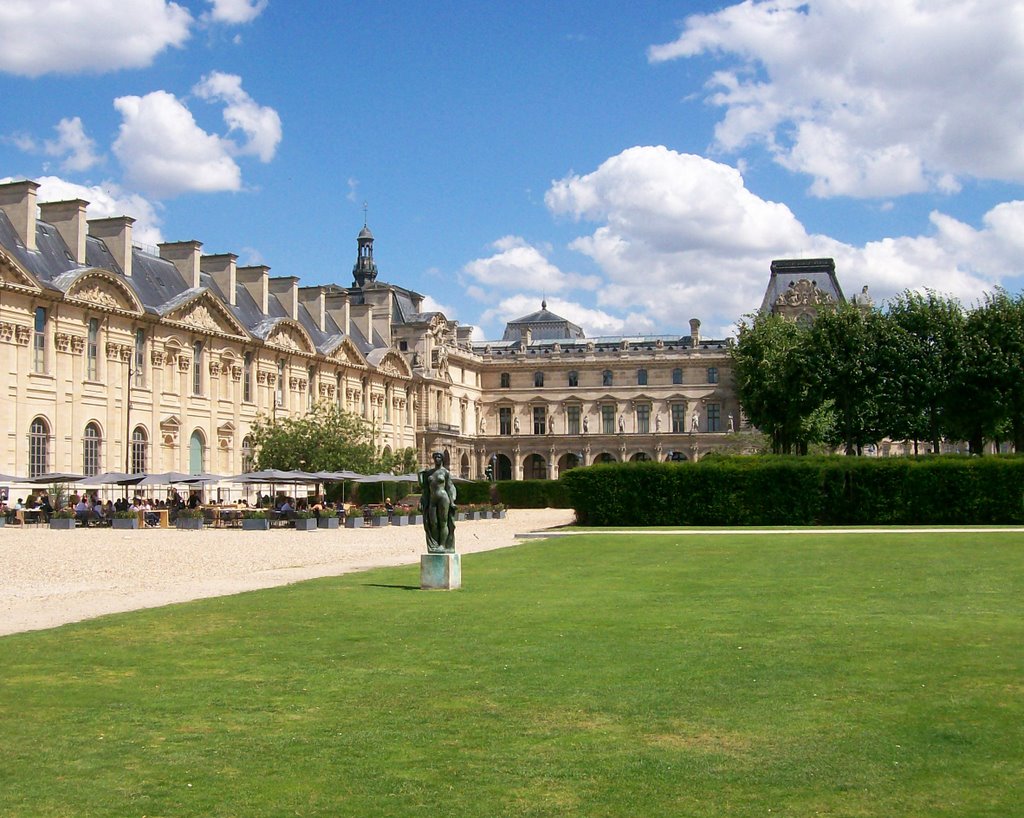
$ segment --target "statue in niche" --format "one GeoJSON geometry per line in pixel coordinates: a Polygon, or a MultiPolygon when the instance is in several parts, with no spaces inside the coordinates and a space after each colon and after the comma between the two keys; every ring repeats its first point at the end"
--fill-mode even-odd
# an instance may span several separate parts
{"type": "Polygon", "coordinates": [[[582,423],[582,430],[583,434],[589,434],[589,425],[588,416],[584,415],[582,423]]]}
{"type": "Polygon", "coordinates": [[[423,514],[427,549],[429,553],[455,553],[455,504],[457,493],[449,471],[444,464],[444,455],[440,452],[434,452],[432,456],[434,467],[420,471],[419,476],[422,493],[420,507],[423,514]]]}
{"type": "Polygon", "coordinates": [[[691,416],[691,420],[690,429],[691,433],[698,432],[699,430],[699,424],[700,420],[699,411],[695,408],[691,416]]]}
{"type": "Polygon", "coordinates": [[[518,416],[513,417],[513,433],[517,435],[520,434],[520,422],[518,416]]]}

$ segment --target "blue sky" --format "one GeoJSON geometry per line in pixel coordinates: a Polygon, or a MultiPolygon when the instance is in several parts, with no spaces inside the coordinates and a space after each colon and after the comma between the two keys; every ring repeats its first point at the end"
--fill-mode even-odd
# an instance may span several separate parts
{"type": "Polygon", "coordinates": [[[939,290],[970,305],[999,285],[1019,293],[1024,229],[1024,61],[1024,3],[1013,0],[756,0],[748,2],[286,3],[282,0],[132,0],[1,0],[0,5],[0,177],[42,181],[41,199],[85,198],[90,217],[131,214],[140,243],[198,239],[209,253],[231,252],[306,283],[349,283],[365,201],[381,278],[424,293],[452,319],[479,327],[479,337],[499,337],[505,320],[535,310],[541,299],[594,334],[688,333],[688,318],[700,317],[706,335],[724,336],[741,316],[759,307],[772,258],[833,256],[848,295],[867,284],[878,302],[907,288],[939,290]]]}

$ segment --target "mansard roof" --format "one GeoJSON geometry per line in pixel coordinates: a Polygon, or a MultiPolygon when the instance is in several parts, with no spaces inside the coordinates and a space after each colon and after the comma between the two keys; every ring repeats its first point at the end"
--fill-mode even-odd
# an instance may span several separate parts
{"type": "MultiPolygon", "coordinates": [[[[791,302],[802,302],[807,299],[816,303],[844,303],[845,299],[835,271],[835,261],[831,258],[819,258],[815,259],[780,259],[771,261],[770,277],[760,309],[761,312],[771,312],[773,307],[791,302]]],[[[797,303],[790,303],[791,307],[797,303]]]]}

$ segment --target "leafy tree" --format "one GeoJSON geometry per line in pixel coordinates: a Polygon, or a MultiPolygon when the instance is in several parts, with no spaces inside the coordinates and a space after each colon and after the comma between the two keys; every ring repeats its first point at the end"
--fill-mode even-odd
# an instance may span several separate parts
{"type": "Polygon", "coordinates": [[[879,349],[884,364],[880,376],[884,394],[883,433],[893,439],[913,440],[916,454],[919,440],[929,440],[938,452],[941,440],[953,434],[953,402],[958,376],[965,363],[965,338],[967,317],[958,302],[930,291],[923,295],[907,291],[890,301],[886,314],[889,325],[885,342],[879,349]]]}
{"type": "Polygon", "coordinates": [[[967,352],[958,383],[958,422],[961,433],[969,442],[972,452],[981,453],[985,437],[997,440],[1008,436],[1017,452],[1024,452],[1024,311],[1024,295],[1011,296],[1002,289],[987,295],[983,304],[972,312],[967,321],[967,352]]]}
{"type": "Polygon", "coordinates": [[[254,452],[254,469],[299,469],[309,471],[334,471],[346,469],[364,473],[372,473],[383,470],[381,460],[377,453],[370,424],[362,417],[345,411],[331,402],[321,401],[306,415],[275,419],[260,416],[251,427],[254,452]]]}
{"type": "Polygon", "coordinates": [[[829,440],[836,445],[843,444],[847,454],[860,453],[865,444],[877,442],[883,435],[881,431],[882,400],[881,377],[885,361],[881,352],[887,342],[887,325],[880,313],[875,310],[865,311],[853,305],[844,304],[833,310],[820,312],[809,333],[808,352],[804,358],[805,376],[813,403],[819,406],[829,402],[836,421],[829,440]]]}
{"type": "Polygon", "coordinates": [[[770,437],[773,453],[806,453],[808,443],[820,439],[822,414],[814,415],[822,403],[813,393],[814,383],[807,365],[809,331],[777,315],[757,314],[741,322],[737,344],[732,351],[733,374],[739,399],[745,414],[754,425],[770,437]]]}

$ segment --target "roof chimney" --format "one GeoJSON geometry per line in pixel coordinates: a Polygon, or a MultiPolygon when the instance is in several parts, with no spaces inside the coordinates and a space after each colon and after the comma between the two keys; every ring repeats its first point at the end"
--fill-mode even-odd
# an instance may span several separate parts
{"type": "Polygon", "coordinates": [[[201,267],[200,263],[202,243],[194,240],[177,242],[166,242],[158,245],[160,257],[172,263],[180,273],[187,287],[194,288],[201,286],[200,279],[201,267]]]}
{"type": "Polygon", "coordinates": [[[366,304],[366,317],[365,334],[366,340],[373,346],[373,328],[374,308],[372,304],[366,304]]]}
{"type": "Polygon", "coordinates": [[[88,234],[102,241],[114,260],[120,267],[126,277],[130,277],[132,273],[132,225],[136,219],[126,216],[87,220],[88,234]]]}
{"type": "Polygon", "coordinates": [[[325,289],[321,286],[310,286],[298,288],[298,300],[308,311],[321,332],[326,332],[326,298],[325,289]]]}
{"type": "Polygon", "coordinates": [[[298,320],[298,278],[294,276],[282,276],[269,279],[269,292],[277,296],[289,318],[293,320],[298,320]]]}
{"type": "Polygon", "coordinates": [[[0,208],[11,221],[18,236],[27,249],[36,250],[36,217],[37,209],[36,202],[38,183],[27,180],[23,181],[0,184],[0,208]]]}
{"type": "Polygon", "coordinates": [[[701,324],[700,320],[696,318],[689,319],[691,342],[692,346],[695,348],[700,344],[700,328],[701,324]]]}
{"type": "Polygon", "coordinates": [[[338,290],[326,294],[325,299],[325,308],[328,315],[335,321],[342,333],[347,336],[351,334],[350,321],[350,307],[349,296],[347,292],[343,290],[338,290]]]}
{"type": "Polygon", "coordinates": [[[41,220],[54,226],[68,248],[76,265],[86,264],[86,239],[88,231],[86,217],[87,201],[78,199],[64,201],[43,203],[39,205],[41,220]]]}
{"type": "Polygon", "coordinates": [[[264,316],[268,313],[268,293],[269,267],[262,265],[256,265],[236,268],[236,278],[246,289],[255,302],[257,307],[264,316]]]}
{"type": "Polygon", "coordinates": [[[236,267],[237,255],[228,253],[222,254],[204,255],[200,257],[200,271],[209,274],[230,306],[236,306],[236,267]]]}

